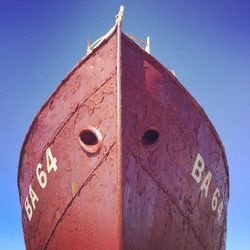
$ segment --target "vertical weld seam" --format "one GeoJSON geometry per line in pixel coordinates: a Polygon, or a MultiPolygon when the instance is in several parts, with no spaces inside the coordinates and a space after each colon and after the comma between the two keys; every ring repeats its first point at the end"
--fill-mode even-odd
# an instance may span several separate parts
{"type": "Polygon", "coordinates": [[[121,104],[122,100],[121,87],[121,76],[122,72],[121,65],[121,22],[118,22],[117,27],[117,143],[117,173],[118,195],[118,210],[119,242],[119,249],[122,250],[123,248],[123,236],[122,238],[123,232],[123,210],[122,191],[123,187],[122,174],[122,127],[121,104]]]}

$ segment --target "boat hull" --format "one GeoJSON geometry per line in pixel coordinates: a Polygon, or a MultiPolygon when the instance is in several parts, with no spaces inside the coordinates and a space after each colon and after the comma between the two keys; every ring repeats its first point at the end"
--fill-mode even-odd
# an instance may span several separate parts
{"type": "Polygon", "coordinates": [[[201,107],[170,72],[122,33],[118,24],[107,38],[74,68],[48,100],[37,115],[26,137],[20,156],[18,180],[24,235],[27,249],[225,249],[226,216],[229,193],[228,173],[226,159],[223,147],[215,130],[201,107]],[[95,152],[87,152],[82,143],[82,132],[93,128],[100,133],[98,148],[95,152]],[[157,138],[153,141],[152,136],[146,137],[148,131],[157,133],[157,138]]]}

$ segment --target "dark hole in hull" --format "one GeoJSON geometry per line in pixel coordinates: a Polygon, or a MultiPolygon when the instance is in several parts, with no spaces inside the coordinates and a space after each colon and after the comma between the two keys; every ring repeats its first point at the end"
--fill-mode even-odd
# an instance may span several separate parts
{"type": "Polygon", "coordinates": [[[85,144],[88,145],[96,145],[98,143],[98,139],[96,135],[91,131],[90,130],[86,130],[82,132],[80,136],[81,141],[85,144]]]}
{"type": "Polygon", "coordinates": [[[160,134],[159,136],[159,132],[153,129],[150,129],[146,131],[143,135],[141,141],[144,146],[150,146],[156,143],[159,138],[160,134]]]}

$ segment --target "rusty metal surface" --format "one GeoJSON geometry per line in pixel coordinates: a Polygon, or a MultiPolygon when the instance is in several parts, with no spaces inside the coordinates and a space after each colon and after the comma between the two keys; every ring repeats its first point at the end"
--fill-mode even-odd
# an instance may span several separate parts
{"type": "Polygon", "coordinates": [[[125,249],[225,249],[225,239],[227,204],[229,194],[227,164],[226,166],[224,151],[216,133],[203,111],[172,74],[165,69],[151,57],[142,52],[142,49],[132,43],[127,37],[123,36],[122,50],[123,70],[122,88],[123,112],[122,120],[123,130],[123,161],[125,172],[123,203],[124,227],[124,239],[125,249]],[[203,175],[209,171],[213,174],[209,187],[207,197],[200,191],[200,185],[195,182],[191,174],[195,159],[199,152],[203,157],[205,162],[205,169],[203,175]],[[149,128],[154,128],[160,133],[160,139],[150,147],[143,147],[141,140],[143,133],[149,128]],[[224,208],[219,221],[216,212],[212,211],[211,205],[213,193],[218,186],[223,200],[224,208]]]}
{"type": "Polygon", "coordinates": [[[25,239],[27,249],[83,249],[117,249],[119,242],[117,231],[119,227],[117,217],[118,207],[116,191],[116,143],[116,99],[116,35],[112,35],[110,39],[70,76],[54,94],[47,104],[37,116],[30,130],[21,155],[19,170],[19,188],[21,196],[22,214],[25,239]],[[103,136],[103,146],[98,154],[89,156],[81,147],[79,141],[79,135],[82,129],[86,128],[89,124],[99,129],[103,136]],[[47,184],[44,189],[40,187],[36,177],[36,167],[38,162],[42,162],[44,172],[46,172],[46,162],[45,151],[48,146],[57,160],[57,172],[47,173],[47,184]],[[25,198],[29,195],[29,184],[40,199],[35,204],[31,221],[29,221],[24,207],[25,198]],[[82,238],[77,236],[85,234],[82,238]]]}
{"type": "MultiPolygon", "coordinates": [[[[60,135],[53,143],[53,148],[60,148],[60,151],[55,149],[54,154],[64,158],[58,164],[58,172],[61,172],[59,184],[62,192],[58,192],[58,181],[54,179],[54,186],[49,189],[59,193],[52,207],[58,207],[60,214],[60,218],[54,226],[51,234],[45,245],[50,249],[116,249],[119,244],[117,237],[117,232],[119,229],[117,212],[119,211],[116,192],[116,180],[117,176],[116,171],[116,133],[108,133],[109,130],[115,131],[116,127],[115,101],[116,101],[115,79],[111,79],[104,87],[97,92],[76,112],[72,118],[63,129],[60,135]],[[86,124],[91,124],[97,127],[103,135],[104,139],[104,145],[101,150],[97,155],[89,157],[80,147],[78,139],[79,134],[86,124]],[[61,202],[59,206],[58,199],[61,202]],[[68,150],[67,154],[63,153],[68,150]],[[67,201],[63,204],[63,200],[67,201]]],[[[48,204],[51,205],[50,199],[47,199],[48,204]]]]}
{"type": "Polygon", "coordinates": [[[199,105],[170,72],[123,34],[116,28],[113,34],[87,57],[77,65],[48,100],[36,117],[26,137],[20,156],[18,182],[26,249],[225,249],[226,216],[229,193],[228,172],[224,149],[214,128],[199,105]],[[102,146],[98,152],[91,154],[84,151],[79,142],[80,132],[90,126],[97,128],[103,136],[102,146]],[[203,157],[205,165],[201,181],[197,183],[191,173],[198,153],[203,157]],[[151,146],[143,145],[142,137],[149,128],[159,131],[159,139],[151,146]],[[216,188],[220,191],[219,204],[222,200],[224,205],[219,220],[217,212],[212,210],[211,205],[216,188]],[[48,147],[56,159],[57,171],[46,172],[47,160],[46,151],[48,147]],[[34,201],[35,206],[32,210],[32,219],[28,218],[25,203],[27,197],[31,208],[32,203],[29,189],[30,185],[39,199],[34,201]],[[45,172],[47,177],[46,187],[41,187],[45,179],[38,180],[36,171],[38,163],[43,164],[40,170],[45,172]],[[212,177],[210,183],[206,182],[208,190],[207,198],[201,186],[209,171],[212,177]]]}

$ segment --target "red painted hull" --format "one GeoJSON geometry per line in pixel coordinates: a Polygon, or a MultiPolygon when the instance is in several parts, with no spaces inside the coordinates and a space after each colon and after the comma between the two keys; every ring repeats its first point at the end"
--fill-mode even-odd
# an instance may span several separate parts
{"type": "Polygon", "coordinates": [[[225,249],[225,241],[227,206],[229,195],[228,169],[223,146],[213,126],[200,106],[169,71],[122,33],[119,24],[108,37],[73,69],[40,110],[30,128],[25,140],[20,156],[18,180],[26,249],[225,249]],[[98,151],[92,154],[84,151],[79,141],[79,136],[83,130],[90,126],[95,127],[103,135],[102,145],[98,151]],[[143,139],[144,133],[149,129],[159,132],[159,137],[152,145],[143,139]],[[46,152],[48,148],[56,159],[57,169],[48,170],[47,166],[53,158],[48,158],[46,152]],[[195,173],[194,165],[199,154],[204,161],[203,170],[197,168],[195,173]],[[46,179],[40,177],[45,173],[46,179]],[[41,168],[37,167],[41,163],[41,168]]]}

